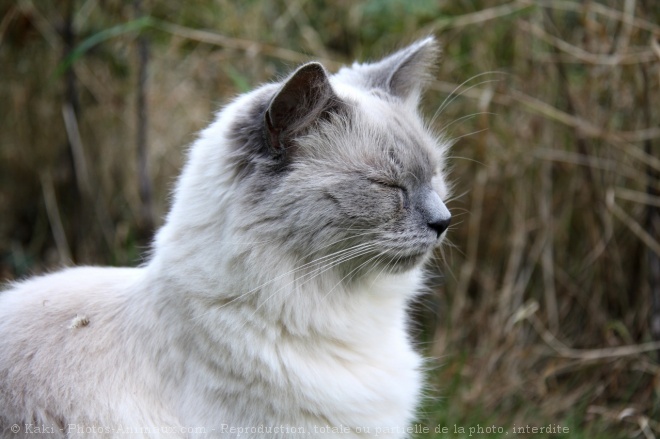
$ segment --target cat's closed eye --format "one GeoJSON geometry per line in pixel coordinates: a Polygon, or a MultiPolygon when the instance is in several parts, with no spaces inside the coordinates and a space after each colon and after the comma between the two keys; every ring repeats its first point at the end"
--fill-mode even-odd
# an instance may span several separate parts
{"type": "Polygon", "coordinates": [[[407,209],[408,205],[408,199],[409,197],[407,189],[401,184],[394,181],[383,179],[370,179],[373,187],[378,190],[385,190],[391,193],[396,195],[398,200],[398,210],[402,210],[407,209]]]}

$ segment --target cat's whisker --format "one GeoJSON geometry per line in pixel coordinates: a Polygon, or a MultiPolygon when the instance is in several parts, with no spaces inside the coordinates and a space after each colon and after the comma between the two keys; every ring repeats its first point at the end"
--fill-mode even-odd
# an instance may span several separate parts
{"type": "Polygon", "coordinates": [[[443,273],[447,271],[455,282],[458,279],[451,268],[451,263],[450,265],[447,261],[447,257],[445,253],[445,249],[448,248],[456,248],[456,246],[452,243],[448,241],[446,246],[442,245],[439,249],[440,255],[440,261],[444,267],[443,273]]]}
{"type": "MultiPolygon", "coordinates": [[[[368,250],[377,244],[369,242],[367,243],[361,243],[335,252],[328,255],[323,256],[313,260],[298,267],[290,272],[292,274],[303,269],[305,269],[313,265],[318,265],[327,263],[329,258],[331,264],[338,260],[342,260],[347,257],[350,258],[353,253],[362,251],[366,249],[368,250]]],[[[340,240],[334,243],[340,242],[344,240],[340,240]]],[[[315,270],[319,269],[317,267],[315,270]]]]}
{"type": "MultiPolygon", "coordinates": [[[[448,231],[455,229],[459,225],[463,223],[463,221],[461,221],[451,224],[449,228],[448,227],[448,231]]],[[[467,211],[463,214],[468,214],[471,212],[467,211]]]]}
{"type": "MultiPolygon", "coordinates": [[[[372,287],[373,287],[380,276],[384,273],[387,268],[388,270],[391,264],[391,261],[389,261],[383,266],[379,272],[372,281],[372,287]]],[[[385,255],[385,252],[381,252],[379,256],[381,257],[385,255]]]]}
{"type": "MultiPolygon", "coordinates": [[[[372,285],[374,285],[376,281],[385,271],[389,271],[391,266],[395,265],[394,263],[394,259],[390,259],[381,269],[380,271],[373,280],[372,285]]],[[[381,252],[379,256],[385,256],[386,254],[385,252],[381,252]]]]}
{"type": "MultiPolygon", "coordinates": [[[[341,256],[342,253],[351,251],[359,248],[365,246],[371,245],[373,243],[361,243],[348,248],[342,249],[330,254],[326,255],[320,257],[297,267],[289,272],[289,274],[293,273],[300,270],[300,269],[304,269],[311,265],[320,263],[326,259],[331,258],[337,256],[341,256]]],[[[374,233],[370,230],[369,232],[351,236],[340,239],[335,241],[322,247],[315,251],[316,252],[338,244],[347,240],[368,235],[370,233],[374,233]]],[[[308,257],[312,255],[312,253],[309,253],[305,256],[308,257]]]]}
{"type": "Polygon", "coordinates": [[[488,79],[490,80],[481,81],[468,87],[461,90],[460,93],[456,94],[447,102],[440,107],[436,112],[434,116],[431,121],[431,125],[433,124],[446,108],[458,98],[465,93],[472,89],[481,85],[501,81],[498,79],[488,79]]]}
{"type": "Polygon", "coordinates": [[[452,142],[455,143],[459,140],[465,137],[471,136],[488,130],[488,128],[484,128],[479,130],[478,130],[453,138],[452,137],[452,142]]]}
{"type": "Polygon", "coordinates": [[[457,245],[452,241],[450,239],[446,238],[446,242],[443,246],[450,249],[457,251],[460,255],[465,257],[466,255],[464,251],[457,245]]]}
{"type": "MultiPolygon", "coordinates": [[[[372,249],[376,247],[376,243],[365,243],[352,247],[348,249],[353,251],[347,252],[332,260],[327,265],[316,268],[315,270],[322,270],[321,273],[326,271],[346,261],[360,256],[363,254],[369,253],[372,249]]],[[[304,277],[310,274],[304,274],[303,277],[304,277]]]]}
{"type": "Polygon", "coordinates": [[[463,116],[453,120],[453,121],[443,126],[442,127],[443,130],[447,130],[450,127],[456,123],[469,119],[473,118],[480,115],[497,115],[497,113],[490,112],[486,111],[479,111],[481,112],[477,112],[463,116]]]}
{"type": "Polygon", "coordinates": [[[314,253],[318,253],[319,251],[336,245],[342,242],[353,239],[360,238],[366,236],[370,234],[375,234],[376,232],[372,229],[347,229],[341,229],[339,230],[352,231],[363,231],[365,232],[353,235],[347,236],[338,240],[334,241],[319,248],[307,254],[305,257],[309,257],[314,253]]]}
{"type": "Polygon", "coordinates": [[[297,267],[292,270],[281,274],[259,285],[244,293],[242,293],[230,299],[225,301],[220,305],[215,308],[215,310],[226,307],[262,289],[270,284],[288,276],[292,275],[297,272],[305,269],[315,264],[318,264],[322,262],[326,259],[336,257],[340,258],[344,256],[343,254],[356,250],[357,247],[363,246],[374,245],[374,244],[365,243],[344,249],[338,251],[321,257],[297,267]]]}
{"type": "Polygon", "coordinates": [[[445,199],[445,203],[451,203],[460,199],[466,195],[471,191],[467,190],[457,195],[454,195],[446,200],[445,199]]]}
{"type": "MultiPolygon", "coordinates": [[[[472,158],[460,156],[447,156],[446,158],[450,160],[464,160],[479,164],[485,167],[487,166],[486,164],[478,160],[472,158]]],[[[451,141],[455,143],[453,139],[451,141]]]]}
{"type": "Polygon", "coordinates": [[[348,278],[353,279],[356,273],[358,273],[361,268],[375,260],[384,254],[384,252],[380,252],[380,253],[371,257],[362,263],[352,270],[338,281],[323,297],[324,299],[328,297],[334,290],[348,278]]]}
{"type": "MultiPolygon", "coordinates": [[[[313,268],[312,274],[316,271],[321,270],[329,266],[331,267],[355,256],[355,254],[365,251],[371,251],[369,250],[377,244],[371,243],[361,243],[318,258],[314,260],[299,266],[292,270],[272,280],[267,282],[256,288],[252,291],[262,288],[272,282],[282,277],[295,274],[296,272],[304,270],[314,265],[319,265],[319,267],[313,268]],[[328,265],[320,266],[322,263],[328,265]]],[[[310,275],[310,273],[304,273],[301,278],[303,278],[310,275]]]]}
{"type": "Polygon", "coordinates": [[[486,75],[493,74],[506,74],[505,72],[495,71],[489,71],[487,72],[483,72],[475,75],[462,82],[462,83],[455,87],[443,101],[436,111],[431,119],[431,124],[433,124],[437,118],[446,107],[455,99],[470,89],[483,83],[499,81],[500,80],[493,80],[483,81],[466,89],[462,89],[464,85],[475,79],[486,75]],[[455,94],[458,90],[462,90],[458,94],[455,94]]]}
{"type": "MultiPolygon", "coordinates": [[[[328,266],[316,268],[312,273],[306,273],[298,279],[294,279],[279,288],[273,292],[263,301],[256,307],[251,316],[255,315],[261,307],[276,295],[283,290],[287,291],[289,296],[292,292],[291,289],[287,289],[296,282],[303,279],[308,276],[310,277],[300,284],[303,285],[340,264],[346,261],[369,253],[376,244],[370,243],[365,245],[367,248],[363,248],[359,249],[352,254],[347,256],[345,255],[338,260],[332,261],[328,266]]],[[[323,297],[327,297],[327,293],[326,295],[323,297]]]]}
{"type": "Polygon", "coordinates": [[[447,230],[449,231],[455,229],[457,225],[461,224],[462,220],[457,222],[456,220],[463,217],[467,216],[471,213],[469,210],[465,209],[453,209],[452,212],[452,220],[453,224],[450,225],[447,230]]]}

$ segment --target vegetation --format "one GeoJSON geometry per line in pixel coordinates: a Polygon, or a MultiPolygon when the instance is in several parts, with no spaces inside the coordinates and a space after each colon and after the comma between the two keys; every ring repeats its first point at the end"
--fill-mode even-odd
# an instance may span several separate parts
{"type": "MultiPolygon", "coordinates": [[[[162,1],[119,0],[43,2],[15,0],[0,7],[0,279],[11,280],[70,264],[138,265],[167,207],[168,193],[196,131],[209,122],[215,109],[228,99],[307,60],[322,59],[331,70],[354,59],[373,59],[418,37],[435,33],[444,45],[444,59],[423,105],[434,126],[456,141],[451,153],[455,197],[449,203],[455,219],[448,236],[454,244],[438,254],[436,271],[444,273],[415,311],[424,348],[437,360],[430,365],[431,393],[417,425],[430,427],[418,437],[469,437],[469,427],[494,426],[524,437],[654,437],[660,434],[660,55],[660,8],[651,0],[628,1],[466,0],[451,2],[394,0],[162,1]],[[566,426],[571,433],[519,431],[514,426],[566,426]]],[[[503,437],[496,429],[472,436],[503,437]]]]}

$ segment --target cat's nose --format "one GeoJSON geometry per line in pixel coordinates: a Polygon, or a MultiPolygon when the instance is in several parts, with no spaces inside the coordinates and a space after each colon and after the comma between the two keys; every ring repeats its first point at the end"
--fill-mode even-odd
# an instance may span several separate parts
{"type": "Polygon", "coordinates": [[[448,216],[448,217],[436,220],[433,221],[428,223],[428,225],[431,229],[435,230],[437,234],[437,238],[440,238],[441,234],[449,227],[451,220],[451,216],[448,216]]]}
{"type": "Polygon", "coordinates": [[[438,238],[446,231],[450,224],[451,218],[451,214],[441,199],[437,192],[430,187],[428,187],[423,198],[421,210],[426,223],[430,229],[436,232],[438,238]]]}

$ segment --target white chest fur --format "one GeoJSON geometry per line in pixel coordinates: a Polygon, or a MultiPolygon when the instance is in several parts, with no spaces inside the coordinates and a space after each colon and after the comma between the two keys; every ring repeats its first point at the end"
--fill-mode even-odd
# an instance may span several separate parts
{"type": "Polygon", "coordinates": [[[297,303],[304,313],[286,316],[286,308],[279,317],[273,319],[272,308],[255,310],[254,304],[230,304],[204,314],[203,320],[197,319],[196,337],[187,337],[180,345],[171,347],[172,361],[198,361],[205,365],[186,375],[173,393],[186,396],[177,409],[185,412],[183,419],[194,419],[208,431],[230,433],[259,436],[259,431],[288,428],[292,436],[303,431],[309,433],[334,433],[342,425],[344,435],[374,432],[386,437],[405,437],[405,430],[412,420],[421,389],[420,356],[412,350],[405,328],[405,306],[411,291],[416,291],[419,271],[400,276],[382,276],[379,280],[367,282],[356,291],[345,292],[353,295],[351,302],[323,299],[311,291],[303,292],[319,303],[297,303]]]}

